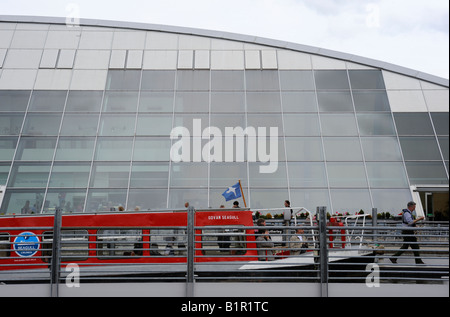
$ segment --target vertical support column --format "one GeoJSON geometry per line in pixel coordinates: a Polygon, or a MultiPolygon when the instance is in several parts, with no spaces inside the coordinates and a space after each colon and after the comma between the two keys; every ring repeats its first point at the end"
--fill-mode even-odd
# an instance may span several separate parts
{"type": "Polygon", "coordinates": [[[195,210],[193,206],[189,206],[187,210],[187,264],[186,287],[186,297],[194,297],[194,267],[195,245],[195,210]]]}
{"type": "Polygon", "coordinates": [[[54,216],[53,238],[52,247],[51,272],[51,297],[59,297],[59,289],[60,267],[61,260],[60,257],[61,233],[62,219],[61,208],[56,208],[54,216]]]}
{"type": "MultiPolygon", "coordinates": [[[[376,223],[378,222],[377,217],[377,208],[373,208],[372,211],[372,226],[373,228],[377,227],[378,224],[376,223]]],[[[376,229],[373,229],[372,231],[373,237],[374,238],[372,238],[375,245],[375,247],[378,247],[380,245],[377,243],[378,237],[378,233],[376,229]]],[[[377,252],[375,252],[375,254],[374,263],[378,263],[379,260],[377,256],[376,258],[377,252]]]]}
{"type": "Polygon", "coordinates": [[[326,207],[317,207],[317,213],[319,217],[319,249],[320,271],[321,295],[321,297],[328,297],[328,260],[327,237],[327,233],[326,226],[327,222],[326,213],[326,207]]]}

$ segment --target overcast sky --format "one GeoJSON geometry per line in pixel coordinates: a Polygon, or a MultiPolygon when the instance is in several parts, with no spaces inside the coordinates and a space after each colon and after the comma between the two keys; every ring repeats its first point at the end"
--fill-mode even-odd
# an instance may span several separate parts
{"type": "Polygon", "coordinates": [[[448,79],[449,75],[449,4],[447,0],[213,0],[128,0],[118,1],[108,0],[0,0],[0,15],[27,15],[64,17],[78,13],[81,18],[111,20],[172,25],[230,32],[269,38],[334,50],[383,61],[410,68],[448,79]]]}

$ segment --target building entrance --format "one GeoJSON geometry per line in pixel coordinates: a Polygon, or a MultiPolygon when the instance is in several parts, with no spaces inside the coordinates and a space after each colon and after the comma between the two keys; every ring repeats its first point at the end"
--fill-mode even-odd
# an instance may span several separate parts
{"type": "Polygon", "coordinates": [[[428,220],[443,221],[449,221],[449,185],[417,185],[411,187],[414,200],[418,203],[416,210],[419,216],[424,215],[428,220]]]}
{"type": "Polygon", "coordinates": [[[429,220],[444,221],[449,221],[449,191],[445,192],[435,192],[429,191],[427,192],[420,192],[420,196],[423,208],[425,215],[429,220]]]}

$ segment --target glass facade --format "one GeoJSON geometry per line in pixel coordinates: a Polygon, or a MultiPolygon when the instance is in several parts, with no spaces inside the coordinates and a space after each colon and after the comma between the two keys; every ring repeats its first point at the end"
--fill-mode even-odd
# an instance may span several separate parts
{"type": "MultiPolygon", "coordinates": [[[[29,89],[3,88],[0,80],[0,185],[6,185],[6,192],[0,210],[0,214],[49,213],[60,207],[64,212],[88,212],[117,210],[120,205],[129,210],[182,209],[186,200],[197,208],[217,208],[221,205],[231,206],[220,194],[241,179],[248,206],[252,208],[270,208],[283,207],[284,200],[289,199],[293,206],[303,206],[311,210],[323,205],[336,212],[370,211],[375,206],[380,212],[401,210],[412,197],[410,186],[418,184],[448,185],[449,138],[448,111],[393,111],[391,94],[403,90],[393,86],[380,69],[364,67],[290,69],[286,66],[273,69],[246,67],[242,58],[242,67],[235,54],[224,54],[222,59],[212,60],[215,54],[207,55],[206,67],[171,67],[169,52],[179,53],[181,49],[164,51],[152,50],[144,51],[144,57],[151,53],[152,59],[144,59],[142,65],[131,69],[111,56],[103,73],[102,53],[88,63],[78,47],[74,66],[67,66],[69,84],[63,88],[46,79],[47,85],[38,85],[39,77],[29,89]],[[234,162],[173,162],[170,158],[171,147],[177,141],[169,139],[172,127],[183,126],[193,133],[195,119],[201,119],[203,129],[209,126],[218,128],[223,134],[226,127],[278,127],[276,154],[279,168],[272,174],[260,173],[261,162],[254,162],[247,156],[247,150],[254,140],[245,136],[243,153],[233,153],[234,162]]],[[[93,54],[101,43],[89,43],[84,36],[79,44],[88,52],[93,54]]],[[[16,64],[10,67],[6,58],[1,75],[3,81],[16,64]]],[[[210,141],[211,137],[199,140],[202,147],[210,141]]],[[[62,58],[68,49],[58,48],[62,58]]],[[[36,64],[36,69],[45,76],[42,67],[36,64]]],[[[56,35],[49,29],[49,41],[56,35]]],[[[266,146],[271,142],[267,134],[266,146]]],[[[60,70],[56,63],[53,70],[60,70]]],[[[109,48],[99,52],[110,52],[109,48]]]]}

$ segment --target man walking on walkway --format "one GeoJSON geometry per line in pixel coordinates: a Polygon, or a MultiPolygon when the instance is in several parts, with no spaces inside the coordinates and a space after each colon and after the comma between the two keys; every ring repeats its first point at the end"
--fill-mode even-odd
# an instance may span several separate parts
{"type": "Polygon", "coordinates": [[[416,202],[410,201],[407,206],[408,208],[403,210],[402,220],[404,229],[402,230],[403,238],[403,244],[398,252],[394,254],[394,256],[390,259],[392,263],[397,264],[397,258],[407,250],[410,245],[412,250],[413,248],[413,252],[416,264],[426,264],[421,260],[419,251],[417,251],[421,249],[417,243],[417,239],[414,234],[414,230],[411,230],[411,228],[416,227],[416,223],[426,218],[422,217],[415,219],[412,214],[415,210],[416,206],[416,202]]]}

